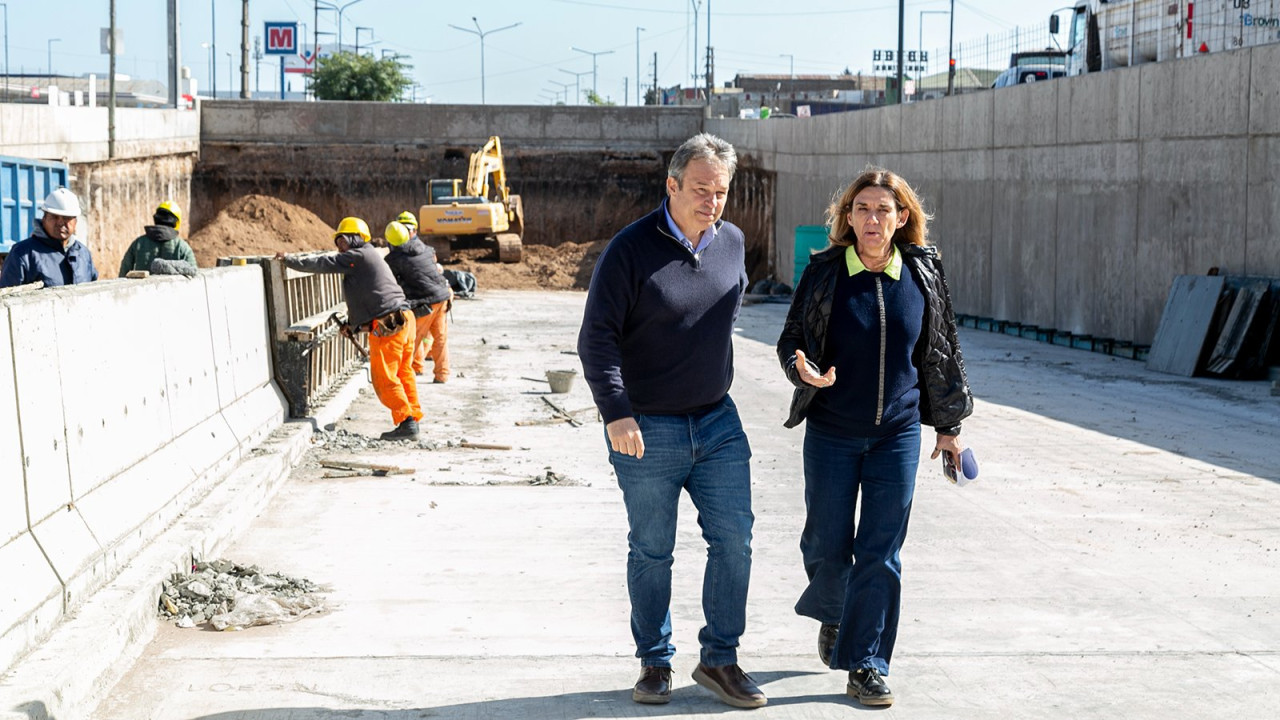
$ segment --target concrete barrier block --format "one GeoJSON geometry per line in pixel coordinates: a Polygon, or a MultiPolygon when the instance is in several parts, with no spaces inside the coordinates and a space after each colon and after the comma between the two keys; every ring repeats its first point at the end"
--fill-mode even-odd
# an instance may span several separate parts
{"type": "MultiPolygon", "coordinates": [[[[252,110],[256,127],[248,137],[267,139],[292,140],[306,142],[313,118],[320,114],[319,104],[309,104],[293,103],[283,104],[262,102],[254,104],[252,110]]],[[[204,139],[232,142],[241,141],[245,137],[226,133],[211,135],[207,129],[201,132],[204,139]]],[[[205,111],[204,117],[220,118],[223,109],[219,108],[216,112],[205,111]]]]}
{"type": "Polygon", "coordinates": [[[165,387],[163,330],[160,323],[152,321],[157,307],[168,300],[149,283],[97,283],[51,290],[60,296],[54,315],[59,333],[59,357],[72,495],[73,499],[132,465],[155,448],[172,440],[173,433],[165,387]]]}
{"type": "Polygon", "coordinates": [[[547,112],[547,108],[509,106],[496,108],[486,114],[489,135],[498,135],[504,142],[538,140],[543,138],[547,112]]]}
{"type": "Polygon", "coordinates": [[[0,586],[0,668],[7,668],[53,626],[62,611],[62,585],[30,533],[23,535],[0,547],[0,578],[6,578],[0,586]]]}
{"type": "Polygon", "coordinates": [[[701,132],[703,120],[701,108],[671,107],[658,110],[658,132],[659,140],[669,141],[672,151],[685,140],[701,132]]]}
{"type": "Polygon", "coordinates": [[[1246,223],[1245,273],[1252,275],[1280,277],[1280,242],[1276,242],[1280,234],[1280,137],[1257,137],[1250,141],[1248,149],[1249,178],[1247,204],[1249,211],[1246,223]]]}
{"type": "Polygon", "coordinates": [[[942,147],[942,104],[935,101],[924,101],[910,104],[902,107],[902,149],[906,152],[929,152],[936,151],[942,147]]]}
{"type": "Polygon", "coordinates": [[[1121,69],[1055,80],[1049,84],[1058,87],[1058,105],[1057,110],[1058,142],[1065,144],[1096,142],[1116,142],[1138,139],[1141,84],[1142,75],[1135,69],[1121,69]]]}
{"type": "Polygon", "coordinates": [[[570,107],[556,106],[548,109],[544,125],[546,135],[542,140],[547,143],[589,143],[598,147],[600,142],[606,140],[600,123],[601,117],[594,115],[586,116],[570,107]]]}
{"type": "Polygon", "coordinates": [[[392,141],[405,144],[432,143],[437,139],[432,120],[431,105],[408,103],[383,103],[367,117],[370,123],[361,140],[367,142],[376,137],[383,142],[392,141]]]}
{"type": "Polygon", "coordinates": [[[255,266],[219,268],[201,273],[206,285],[220,408],[227,406],[248,392],[270,381],[271,371],[263,278],[260,269],[255,266]]]}
{"type": "Polygon", "coordinates": [[[66,506],[43,519],[37,524],[33,523],[31,533],[47,558],[49,563],[64,585],[64,601],[68,606],[79,602],[82,597],[78,594],[69,598],[66,588],[74,579],[87,573],[94,576],[101,575],[93,568],[104,548],[93,535],[76,507],[66,506]]]}
{"type": "Polygon", "coordinates": [[[54,319],[57,315],[56,307],[61,298],[54,290],[43,290],[7,299],[13,343],[13,372],[17,382],[16,393],[28,514],[33,523],[66,506],[72,500],[68,465],[66,425],[62,400],[62,369],[58,331],[54,319]]]}
{"type": "Polygon", "coordinates": [[[1022,147],[1051,145],[1057,143],[1058,113],[1059,109],[1058,94],[1059,84],[1055,82],[1038,82],[993,90],[994,147],[1022,147]]]}
{"type": "Polygon", "coordinates": [[[937,213],[930,232],[931,239],[937,243],[942,253],[956,312],[990,316],[992,219],[993,209],[991,186],[993,155],[991,150],[960,150],[941,153],[942,186],[937,202],[937,213]]]}
{"type": "Polygon", "coordinates": [[[108,564],[106,575],[112,575],[112,562],[133,557],[142,546],[161,532],[179,511],[172,500],[182,494],[195,478],[189,458],[184,456],[185,448],[175,443],[164,446],[138,463],[77,500],[77,507],[86,525],[101,545],[110,550],[104,559],[108,564]]]}
{"type": "Polygon", "coordinates": [[[436,108],[433,123],[438,130],[441,137],[455,139],[474,139],[468,144],[475,144],[475,137],[482,143],[490,136],[487,113],[485,109],[475,106],[449,106],[436,108]]]}
{"type": "Polygon", "coordinates": [[[269,108],[267,103],[252,104],[242,103],[224,106],[220,104],[216,110],[206,105],[201,107],[200,132],[203,138],[213,140],[232,140],[245,137],[254,137],[266,130],[260,123],[263,117],[278,117],[284,115],[285,108],[269,108]]]}
{"type": "Polygon", "coordinates": [[[183,321],[170,323],[155,331],[163,334],[162,353],[163,373],[172,437],[180,436],[203,420],[216,414],[219,410],[215,362],[215,353],[205,277],[194,281],[178,278],[157,278],[149,283],[157,302],[161,302],[183,321]]]}
{"type": "Polygon", "coordinates": [[[869,114],[869,124],[867,130],[867,146],[870,151],[885,154],[899,152],[902,147],[903,125],[903,105],[895,105],[866,110],[857,111],[869,114]]]}
{"type": "Polygon", "coordinates": [[[1201,137],[1215,137],[1227,135],[1243,135],[1249,127],[1249,71],[1250,49],[1214,53],[1179,59],[1175,62],[1149,63],[1130,70],[1140,72],[1140,134],[1145,139],[1201,137]]]}
{"type": "Polygon", "coordinates": [[[230,459],[234,460],[240,456],[239,448],[240,442],[220,411],[219,413],[206,419],[176,439],[173,443],[193,475],[201,475],[215,472],[230,459]]]}
{"type": "Polygon", "coordinates": [[[864,152],[866,148],[866,139],[869,116],[860,111],[835,113],[836,122],[834,151],[846,156],[864,152]]]}
{"type": "Polygon", "coordinates": [[[990,148],[994,142],[994,114],[995,92],[976,92],[933,101],[942,104],[942,137],[944,150],[972,150],[990,148]]]}
{"type": "Polygon", "coordinates": [[[656,138],[658,130],[656,119],[649,113],[631,108],[605,108],[601,110],[601,129],[607,145],[630,141],[640,141],[650,145],[656,138]]]}
{"type": "Polygon", "coordinates": [[[245,449],[258,444],[287,418],[288,404],[282,393],[272,383],[263,386],[243,396],[236,402],[223,410],[222,415],[235,438],[245,449]]]}
{"type": "Polygon", "coordinates": [[[7,306],[0,302],[0,547],[27,531],[26,501],[16,393],[13,352],[10,338],[9,311],[7,306]]]}
{"type": "Polygon", "coordinates": [[[1252,48],[1248,51],[1251,55],[1251,76],[1249,84],[1249,133],[1256,135],[1280,135],[1280,74],[1276,70],[1280,65],[1280,43],[1272,43],[1252,48]]]}
{"type": "Polygon", "coordinates": [[[1037,148],[995,149],[994,154],[992,187],[993,191],[992,255],[991,273],[992,285],[992,311],[995,317],[1041,326],[1050,326],[1054,316],[1053,293],[1049,283],[1026,283],[1025,278],[1051,277],[1055,270],[1054,238],[1057,197],[1057,147],[1037,148]]]}

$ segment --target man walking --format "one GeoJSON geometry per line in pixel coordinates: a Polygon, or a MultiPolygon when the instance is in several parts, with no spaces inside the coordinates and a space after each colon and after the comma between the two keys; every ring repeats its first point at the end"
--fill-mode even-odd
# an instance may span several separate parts
{"type": "Polygon", "coordinates": [[[736,165],[736,153],[729,143],[706,133],[690,138],[672,155],[666,181],[667,198],[659,208],[617,233],[599,258],[591,281],[578,342],[585,377],[606,425],[609,455],[623,493],[630,528],[627,571],[632,631],[642,668],[632,696],[639,703],[667,703],[671,697],[672,629],[670,608],[671,576],[680,490],[686,490],[697,509],[700,527],[709,546],[702,596],[705,625],[698,634],[702,655],[692,678],[732,707],[763,707],[767,698],[737,663],[737,647],[744,628],[751,559],[750,449],[729,391],[733,375],[732,332],[746,285],[743,233],[738,227],[720,220],[736,165]]]}
{"type": "Polygon", "coordinates": [[[41,281],[45,287],[69,285],[95,281],[99,278],[90,250],[74,237],[81,209],[77,196],[68,188],[57,188],[49,194],[42,205],[43,215],[34,228],[30,237],[14,245],[0,272],[0,287],[16,286],[41,281]]]}
{"type": "Polygon", "coordinates": [[[374,390],[380,401],[391,411],[396,427],[380,436],[384,440],[415,439],[419,433],[418,422],[424,417],[419,404],[416,382],[411,367],[414,338],[414,317],[402,291],[382,256],[370,243],[371,236],[367,225],[361,218],[347,217],[341,221],[334,235],[334,243],[339,253],[310,257],[297,257],[280,252],[275,256],[292,269],[312,273],[341,273],[344,298],[347,304],[349,316],[344,332],[360,331],[369,333],[369,360],[374,390]]]}

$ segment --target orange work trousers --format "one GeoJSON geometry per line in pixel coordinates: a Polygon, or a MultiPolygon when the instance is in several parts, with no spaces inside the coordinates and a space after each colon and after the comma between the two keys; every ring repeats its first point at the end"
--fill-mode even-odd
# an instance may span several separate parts
{"type": "Polygon", "coordinates": [[[396,426],[410,417],[420,421],[423,415],[419,402],[416,381],[412,369],[413,351],[415,344],[415,318],[412,312],[402,310],[405,322],[396,333],[386,336],[380,336],[372,331],[369,335],[369,359],[374,390],[381,403],[391,411],[396,426]]]}
{"type": "Polygon", "coordinates": [[[447,312],[448,300],[431,305],[431,312],[416,319],[416,342],[413,360],[413,369],[416,374],[423,374],[425,367],[424,359],[430,355],[433,365],[433,375],[435,380],[442,383],[447,381],[449,374],[449,360],[447,346],[447,312]]]}

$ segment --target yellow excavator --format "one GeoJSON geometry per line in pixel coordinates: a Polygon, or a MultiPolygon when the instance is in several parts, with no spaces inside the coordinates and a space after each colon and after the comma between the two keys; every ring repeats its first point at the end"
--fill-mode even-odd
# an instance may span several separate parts
{"type": "Polygon", "coordinates": [[[459,179],[432,179],[427,183],[428,203],[420,207],[418,219],[420,237],[435,249],[439,260],[443,262],[449,259],[452,248],[474,246],[479,242],[496,243],[499,260],[504,263],[515,263],[521,260],[524,224],[523,209],[520,196],[509,191],[499,136],[492,136],[481,149],[471,155],[469,169],[465,184],[459,179]]]}

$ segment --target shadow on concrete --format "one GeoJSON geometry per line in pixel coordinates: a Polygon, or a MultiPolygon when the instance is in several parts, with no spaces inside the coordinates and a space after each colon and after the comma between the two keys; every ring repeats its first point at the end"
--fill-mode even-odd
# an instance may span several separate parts
{"type": "MultiPolygon", "coordinates": [[[[960,334],[969,379],[980,408],[972,423],[980,423],[981,402],[1005,406],[1280,483],[1280,471],[1273,454],[1275,428],[1280,426],[1280,398],[1270,396],[1268,382],[1179,377],[1147,370],[1143,362],[979,330],[961,329],[960,334]]],[[[737,335],[774,347],[786,318],[787,305],[760,304],[744,306],[737,325],[737,335]]],[[[779,368],[777,380],[783,386],[787,382],[779,368]]]]}
{"type": "MultiPolygon", "coordinates": [[[[631,701],[631,687],[591,692],[570,693],[541,697],[511,698],[398,710],[376,709],[337,709],[314,707],[263,708],[225,712],[199,716],[191,720],[346,720],[353,718],[379,718],[385,720],[418,720],[422,718],[507,720],[583,720],[602,717],[652,717],[714,715],[746,711],[723,704],[704,688],[690,685],[674,689],[671,703],[664,705],[641,705],[631,701]]],[[[801,705],[824,706],[873,711],[882,708],[867,708],[841,694],[770,696],[768,707],[801,705]]],[[[785,671],[781,672],[752,672],[753,676],[768,695],[769,683],[792,677],[822,674],[812,672],[785,671]]]]}

